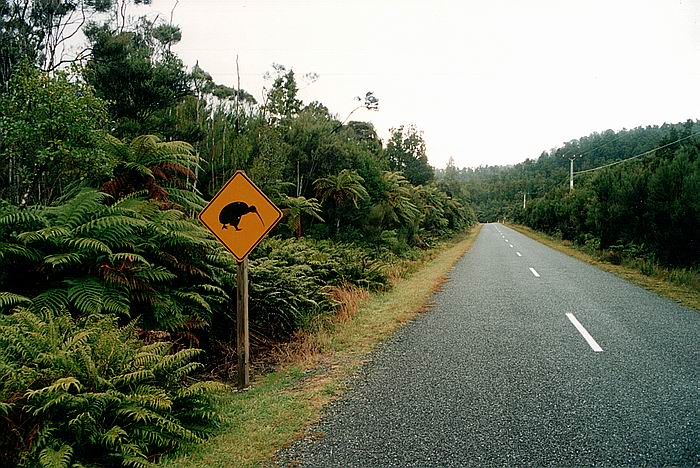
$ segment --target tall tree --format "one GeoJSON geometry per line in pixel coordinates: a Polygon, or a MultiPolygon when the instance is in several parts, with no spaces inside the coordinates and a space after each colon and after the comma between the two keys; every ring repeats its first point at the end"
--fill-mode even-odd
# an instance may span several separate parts
{"type": "Polygon", "coordinates": [[[401,126],[391,130],[391,135],[386,148],[386,155],[389,167],[393,171],[399,171],[403,172],[408,181],[415,185],[422,185],[434,179],[434,173],[432,168],[428,163],[425,142],[421,132],[413,125],[408,126],[401,126]]]}
{"type": "Polygon", "coordinates": [[[94,86],[98,96],[110,101],[110,111],[116,122],[115,134],[119,137],[134,137],[141,134],[154,133],[166,138],[173,136],[175,125],[173,107],[184,97],[191,93],[190,86],[190,78],[181,60],[166,47],[170,42],[160,42],[153,37],[158,30],[150,23],[142,19],[134,31],[116,31],[109,25],[92,25],[84,30],[92,48],[92,55],[85,68],[84,75],[87,82],[94,86]]]}
{"type": "MultiPolygon", "coordinates": [[[[51,71],[68,62],[84,59],[88,49],[73,53],[66,46],[66,42],[77,34],[94,14],[107,12],[115,6],[116,0],[0,0],[0,93],[4,90],[14,69],[22,60],[42,68],[45,71],[51,71]]],[[[135,0],[135,3],[150,3],[150,0],[135,0]]]]}
{"type": "Polygon", "coordinates": [[[0,165],[3,169],[0,175],[0,197],[20,205],[53,202],[71,184],[85,180],[93,180],[101,178],[108,174],[112,165],[112,156],[98,149],[98,143],[104,136],[103,130],[108,120],[105,102],[95,97],[91,87],[75,82],[68,75],[58,72],[51,76],[26,63],[14,75],[9,84],[9,91],[0,96],[0,165]]]}
{"type": "Polygon", "coordinates": [[[301,111],[302,103],[298,98],[298,86],[293,69],[288,70],[283,65],[277,64],[273,64],[273,74],[267,74],[266,78],[274,80],[267,94],[264,108],[269,121],[274,124],[293,118],[301,111]]]}

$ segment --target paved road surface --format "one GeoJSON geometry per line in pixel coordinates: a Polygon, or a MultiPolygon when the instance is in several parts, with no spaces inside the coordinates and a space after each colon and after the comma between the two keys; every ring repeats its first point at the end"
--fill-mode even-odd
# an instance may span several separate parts
{"type": "Polygon", "coordinates": [[[683,307],[549,248],[499,224],[485,225],[472,250],[458,263],[443,291],[436,296],[436,308],[418,318],[381,347],[342,400],[332,405],[320,424],[310,432],[326,434],[321,439],[300,442],[279,456],[283,463],[311,466],[365,467],[374,466],[556,465],[560,466],[605,465],[700,465],[700,313],[683,307]]]}

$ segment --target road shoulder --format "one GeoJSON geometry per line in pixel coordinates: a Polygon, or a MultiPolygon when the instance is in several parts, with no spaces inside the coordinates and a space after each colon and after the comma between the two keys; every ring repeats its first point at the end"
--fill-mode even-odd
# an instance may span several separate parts
{"type": "Polygon", "coordinates": [[[659,295],[696,310],[700,312],[700,291],[687,287],[682,286],[657,278],[647,276],[635,269],[621,265],[615,265],[596,258],[571,245],[564,244],[563,242],[543,233],[538,232],[524,226],[507,223],[506,226],[553,249],[597,267],[603,270],[614,274],[623,279],[642,287],[659,295]]]}

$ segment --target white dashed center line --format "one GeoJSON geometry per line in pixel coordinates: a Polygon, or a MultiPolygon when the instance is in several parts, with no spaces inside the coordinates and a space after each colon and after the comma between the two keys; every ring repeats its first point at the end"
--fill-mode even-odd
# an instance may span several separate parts
{"type": "Polygon", "coordinates": [[[520,252],[516,252],[516,255],[520,257],[522,257],[522,254],[520,252]]]}
{"type": "Polygon", "coordinates": [[[509,244],[509,247],[511,248],[515,247],[511,244],[509,244]]]}
{"type": "Polygon", "coordinates": [[[567,313],[566,315],[571,322],[587,342],[594,352],[602,352],[603,350],[598,344],[595,340],[583,326],[576,318],[572,313],[567,313]]]}
{"type": "Polygon", "coordinates": [[[530,267],[529,268],[529,269],[532,273],[534,276],[539,278],[541,276],[538,273],[534,268],[530,267]]]}

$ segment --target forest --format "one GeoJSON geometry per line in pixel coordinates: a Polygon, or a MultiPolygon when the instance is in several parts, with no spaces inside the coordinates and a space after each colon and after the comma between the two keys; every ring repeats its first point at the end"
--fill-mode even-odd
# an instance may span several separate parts
{"type": "MultiPolygon", "coordinates": [[[[337,312],[343,291],[358,288],[374,292],[389,289],[402,261],[412,260],[477,223],[466,183],[449,174],[438,179],[428,161],[423,135],[415,126],[398,124],[384,142],[370,123],[335,115],[320,102],[303,103],[298,96],[299,84],[318,77],[296,75],[293,68],[272,64],[262,102],[243,89],[219,84],[198,65],[188,69],[172,50],[183,34],[177,26],[163,20],[129,19],[129,7],[149,1],[85,0],[62,1],[2,0],[0,4],[0,423],[0,459],[17,466],[146,466],[181,447],[204,440],[220,423],[213,401],[231,379],[230,355],[235,349],[235,260],[195,218],[201,209],[236,170],[243,170],[284,211],[283,221],[250,256],[250,308],[253,345],[285,341],[337,312]],[[89,42],[83,51],[67,57],[62,45],[79,30],[89,42]]],[[[372,92],[361,92],[356,109],[376,110],[381,101],[372,92]]]]}
{"type": "Polygon", "coordinates": [[[466,169],[447,168],[454,178],[467,183],[480,221],[505,220],[525,225],[575,243],[588,251],[614,263],[628,262],[650,275],[659,267],[674,269],[684,282],[700,289],[700,157],[700,122],[689,120],[681,123],[650,126],[618,131],[607,130],[570,141],[560,147],[513,166],[495,166],[466,169]],[[574,165],[574,188],[570,189],[571,159],[574,165]]]}

